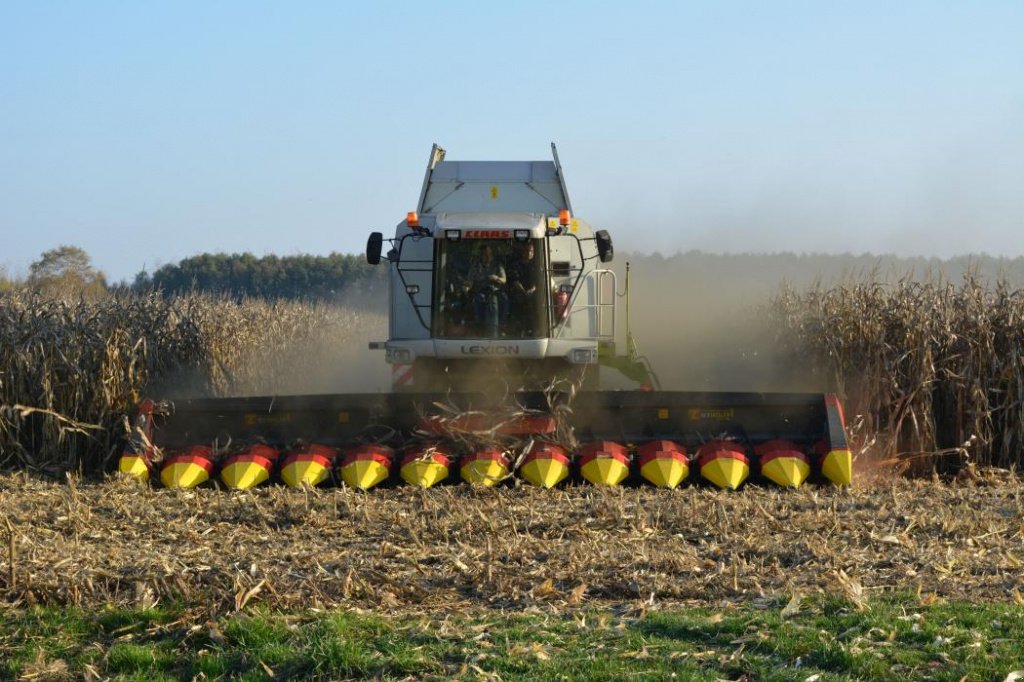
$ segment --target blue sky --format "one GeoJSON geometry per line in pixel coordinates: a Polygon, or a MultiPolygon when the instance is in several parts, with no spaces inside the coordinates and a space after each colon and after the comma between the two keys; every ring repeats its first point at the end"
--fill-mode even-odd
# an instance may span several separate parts
{"type": "Polygon", "coordinates": [[[657,250],[865,252],[947,256],[965,253],[1024,256],[1024,2],[660,2],[210,3],[4,1],[0,13],[0,266],[18,275],[43,251],[63,243],[78,244],[115,280],[203,251],[293,254],[362,251],[369,230],[388,230],[414,206],[431,142],[447,147],[450,158],[549,158],[548,142],[557,141],[576,211],[612,233],[620,250],[657,250]]]}

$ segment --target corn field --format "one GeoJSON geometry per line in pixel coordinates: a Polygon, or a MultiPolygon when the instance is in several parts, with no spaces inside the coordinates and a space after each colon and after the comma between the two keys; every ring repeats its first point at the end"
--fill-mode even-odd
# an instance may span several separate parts
{"type": "Polygon", "coordinates": [[[1011,288],[1003,279],[989,285],[970,273],[958,284],[940,280],[922,281],[904,278],[889,286],[870,282],[849,282],[824,288],[820,286],[801,292],[786,288],[773,299],[769,312],[778,326],[780,341],[793,360],[810,365],[837,387],[845,399],[848,424],[856,414],[863,445],[874,439],[874,451],[889,461],[916,462],[917,468],[944,467],[950,462],[1009,467],[1023,462],[1024,434],[1024,292],[1011,288]]]}
{"type": "MultiPolygon", "coordinates": [[[[0,294],[0,467],[55,473],[65,471],[100,472],[111,465],[122,444],[126,419],[140,397],[253,395],[352,390],[334,381],[311,388],[302,378],[371,370],[377,365],[339,350],[366,347],[366,340],[385,331],[385,317],[338,306],[297,302],[237,301],[198,293],[167,299],[156,295],[116,297],[93,303],[51,300],[16,291],[0,294]]],[[[847,420],[865,453],[910,466],[974,463],[1006,467],[1021,464],[1024,445],[1024,294],[999,280],[992,286],[969,274],[958,284],[937,279],[922,281],[907,277],[892,284],[876,284],[869,275],[859,280],[801,290],[783,287],[766,308],[787,366],[811,368],[821,383],[837,389],[845,400],[847,420]]],[[[386,371],[381,358],[374,356],[382,374],[386,371]]]]}
{"type": "Polygon", "coordinates": [[[236,301],[197,293],[164,300],[160,295],[118,297],[97,302],[70,302],[17,292],[0,294],[0,467],[15,467],[50,473],[66,471],[101,472],[121,448],[125,420],[142,395],[241,395],[272,392],[296,377],[316,374],[325,360],[325,348],[358,337],[365,348],[364,327],[380,323],[358,312],[325,304],[252,300],[236,301]]]}

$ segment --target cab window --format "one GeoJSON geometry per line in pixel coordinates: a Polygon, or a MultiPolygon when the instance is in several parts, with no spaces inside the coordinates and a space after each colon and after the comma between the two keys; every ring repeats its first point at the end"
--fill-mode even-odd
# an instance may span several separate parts
{"type": "Polygon", "coordinates": [[[438,240],[435,272],[434,335],[441,338],[542,338],[548,336],[548,287],[544,276],[545,266],[544,239],[520,241],[508,239],[461,239],[457,240],[438,240]]]}

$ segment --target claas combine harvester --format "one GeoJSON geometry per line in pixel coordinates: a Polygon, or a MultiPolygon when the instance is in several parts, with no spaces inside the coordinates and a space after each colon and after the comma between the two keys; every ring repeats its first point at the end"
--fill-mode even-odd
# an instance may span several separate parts
{"type": "Polygon", "coordinates": [[[188,487],[219,479],[228,488],[247,488],[278,478],[289,487],[336,483],[365,490],[384,483],[427,487],[460,479],[485,486],[520,480],[548,488],[567,480],[607,486],[628,482],[673,489],[687,478],[734,490],[752,475],[790,488],[816,477],[842,486],[852,481],[852,458],[845,436],[841,406],[833,394],[662,392],[648,362],[637,353],[625,314],[617,319],[619,300],[628,308],[628,267],[620,296],[610,236],[574,215],[554,144],[551,161],[449,161],[437,145],[432,148],[417,208],[398,224],[392,239],[372,232],[367,243],[367,261],[389,269],[389,339],[370,342],[391,367],[393,391],[385,393],[189,399],[172,403],[141,403],[118,468],[127,475],[158,478],[167,487],[188,487]],[[636,390],[601,390],[601,373],[613,371],[632,380],[636,390]]]}

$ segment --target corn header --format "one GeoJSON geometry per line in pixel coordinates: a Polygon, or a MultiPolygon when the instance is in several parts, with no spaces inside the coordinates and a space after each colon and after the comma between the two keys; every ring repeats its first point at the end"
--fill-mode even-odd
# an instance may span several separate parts
{"type": "Polygon", "coordinates": [[[387,239],[378,231],[369,236],[366,253],[369,264],[385,264],[389,272],[389,331],[387,340],[369,342],[391,368],[391,393],[194,399],[140,404],[119,468],[124,473],[182,488],[218,479],[229,488],[247,488],[275,479],[293,487],[334,483],[362,489],[404,483],[424,487],[460,480],[487,486],[518,480],[546,488],[571,480],[607,486],[634,482],[672,489],[688,479],[704,479],[721,488],[736,489],[752,476],[792,488],[816,477],[842,486],[852,481],[852,464],[838,399],[832,394],[714,393],[662,391],[649,363],[638,353],[626,316],[617,317],[624,299],[610,263],[615,255],[610,235],[574,215],[554,144],[551,161],[447,161],[443,148],[432,147],[418,204],[387,239]],[[602,390],[602,373],[622,373],[636,384],[636,390],[602,390]]]}

